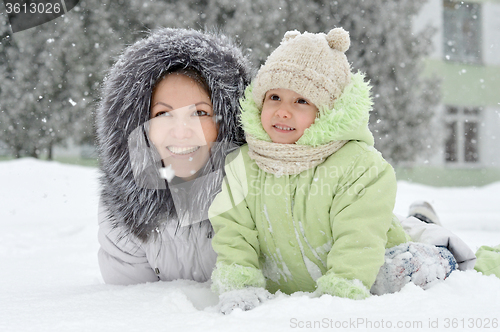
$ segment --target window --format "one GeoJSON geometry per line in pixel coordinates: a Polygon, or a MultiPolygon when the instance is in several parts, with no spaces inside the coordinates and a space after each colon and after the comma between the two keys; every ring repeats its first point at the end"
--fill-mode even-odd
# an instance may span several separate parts
{"type": "Polygon", "coordinates": [[[447,106],[446,111],[446,122],[445,126],[446,130],[445,151],[445,161],[448,163],[477,163],[480,161],[479,154],[479,129],[481,110],[480,108],[469,108],[463,107],[447,106]]]}
{"type": "Polygon", "coordinates": [[[477,64],[482,63],[481,50],[481,5],[476,3],[459,2],[448,0],[443,0],[443,30],[444,56],[446,60],[468,63],[477,64]]]}

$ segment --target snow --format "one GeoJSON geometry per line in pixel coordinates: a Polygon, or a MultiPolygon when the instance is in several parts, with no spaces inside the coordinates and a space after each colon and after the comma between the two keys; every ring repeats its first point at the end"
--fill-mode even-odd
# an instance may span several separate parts
{"type": "MultiPolygon", "coordinates": [[[[494,328],[498,321],[500,279],[475,272],[453,272],[449,278],[427,290],[408,284],[400,293],[371,297],[366,300],[356,301],[328,296],[313,298],[309,294],[279,295],[251,311],[235,310],[232,314],[225,316],[216,312],[217,296],[212,293],[208,283],[201,284],[183,280],[127,286],[104,285],[97,265],[97,198],[98,190],[96,169],[28,159],[21,160],[0,162],[0,221],[2,225],[0,235],[0,331],[144,331],[148,330],[171,331],[262,331],[311,330],[317,329],[352,331],[388,329],[410,331],[431,331],[442,330],[455,324],[453,330],[473,330],[481,324],[494,328]]],[[[434,204],[443,224],[460,236],[475,250],[482,245],[500,245],[500,183],[479,187],[455,188],[436,188],[400,181],[396,209],[397,214],[405,214],[412,200],[425,199],[434,204]]]]}
{"type": "Polygon", "coordinates": [[[163,167],[159,169],[160,176],[164,179],[166,179],[169,183],[175,176],[175,172],[172,168],[171,165],[168,165],[168,167],[163,167]]]}

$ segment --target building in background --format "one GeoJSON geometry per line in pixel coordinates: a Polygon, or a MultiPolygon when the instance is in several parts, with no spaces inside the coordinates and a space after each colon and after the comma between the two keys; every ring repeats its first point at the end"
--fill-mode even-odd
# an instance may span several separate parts
{"type": "Polygon", "coordinates": [[[429,0],[416,18],[414,24],[416,31],[430,24],[437,31],[433,38],[434,50],[429,59],[426,60],[426,75],[439,77],[442,81],[441,88],[442,97],[438,130],[442,132],[440,141],[433,157],[423,162],[450,174],[468,174],[463,170],[469,170],[469,174],[475,173],[483,176],[482,183],[500,180],[500,0],[469,1],[429,0]]]}

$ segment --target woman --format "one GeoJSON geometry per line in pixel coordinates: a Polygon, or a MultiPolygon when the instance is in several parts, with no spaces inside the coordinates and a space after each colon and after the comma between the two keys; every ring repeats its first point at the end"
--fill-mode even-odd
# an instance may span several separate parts
{"type": "Polygon", "coordinates": [[[237,123],[238,102],[251,76],[248,62],[239,49],[224,36],[179,29],[161,29],[127,48],[110,71],[104,83],[102,100],[96,119],[101,176],[101,193],[99,207],[99,263],[104,282],[115,284],[130,284],[162,280],[189,279],[202,282],[208,280],[215,264],[216,255],[211,246],[212,228],[206,216],[210,203],[220,188],[224,158],[230,148],[244,143],[243,134],[237,123]]]}

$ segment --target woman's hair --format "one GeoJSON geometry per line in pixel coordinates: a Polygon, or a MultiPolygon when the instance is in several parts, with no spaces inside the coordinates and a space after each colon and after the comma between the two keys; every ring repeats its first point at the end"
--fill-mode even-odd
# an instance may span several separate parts
{"type": "Polygon", "coordinates": [[[207,94],[212,100],[210,88],[204,77],[202,76],[200,72],[192,68],[188,67],[187,68],[183,68],[175,71],[176,72],[169,72],[169,74],[173,74],[172,73],[184,75],[190,78],[196,82],[207,94]]]}
{"type": "Polygon", "coordinates": [[[186,76],[191,79],[201,88],[205,91],[212,101],[212,96],[210,88],[206,80],[199,71],[191,67],[174,67],[169,70],[162,75],[156,82],[153,87],[152,91],[154,92],[159,83],[169,75],[172,74],[182,75],[186,76]]]}

